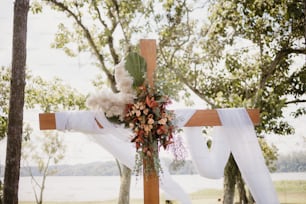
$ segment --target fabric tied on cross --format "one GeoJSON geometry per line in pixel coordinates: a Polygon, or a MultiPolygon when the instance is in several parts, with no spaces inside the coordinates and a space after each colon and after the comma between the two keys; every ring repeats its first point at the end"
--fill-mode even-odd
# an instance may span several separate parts
{"type": "MultiPolygon", "coordinates": [[[[131,130],[124,127],[120,125],[114,124],[108,121],[104,114],[104,113],[96,111],[80,111],[76,112],[59,112],[55,114],[56,120],[56,130],[66,131],[64,130],[81,132],[86,134],[96,143],[109,152],[124,165],[131,169],[134,169],[136,152],[134,144],[130,142],[130,135],[132,135],[131,130]],[[98,128],[97,121],[104,127],[102,128],[98,128]]],[[[188,195],[177,182],[173,180],[166,167],[161,163],[163,169],[163,173],[160,177],[160,187],[164,192],[167,198],[179,201],[182,204],[191,204],[191,201],[188,195]]]]}
{"type": "MultiPolygon", "coordinates": [[[[230,153],[232,153],[244,180],[249,188],[257,204],[279,204],[277,196],[268,170],[265,163],[254,129],[253,125],[245,109],[240,108],[238,109],[217,109],[222,125],[214,128],[212,136],[213,140],[211,149],[208,148],[205,139],[202,134],[202,127],[185,127],[184,130],[189,151],[193,161],[200,175],[204,177],[215,179],[223,177],[225,165],[228,160],[230,153]]],[[[133,143],[130,142],[131,131],[121,126],[110,123],[102,112],[84,111],[78,112],[64,112],[56,113],[56,126],[58,130],[72,130],[84,133],[90,135],[93,140],[109,152],[122,163],[131,169],[134,169],[136,151],[133,143]],[[99,128],[97,121],[104,126],[99,128]]],[[[161,178],[160,185],[167,197],[178,201],[182,204],[190,204],[191,202],[189,197],[179,185],[174,181],[164,166],[164,172],[161,178]]],[[[176,120],[176,125],[182,128],[196,111],[193,109],[185,109],[183,110],[175,110],[176,120]]]]}
{"type": "Polygon", "coordinates": [[[246,110],[242,108],[234,108],[232,109],[217,109],[222,125],[222,126],[213,127],[212,140],[212,145],[210,149],[208,147],[205,139],[202,133],[202,127],[185,127],[184,132],[186,137],[187,145],[193,161],[200,175],[204,177],[215,179],[223,177],[224,173],[224,169],[231,152],[239,168],[243,178],[250,190],[257,204],[279,204],[279,201],[271,179],[270,174],[265,162],[252,122],[250,119],[246,110]]]}

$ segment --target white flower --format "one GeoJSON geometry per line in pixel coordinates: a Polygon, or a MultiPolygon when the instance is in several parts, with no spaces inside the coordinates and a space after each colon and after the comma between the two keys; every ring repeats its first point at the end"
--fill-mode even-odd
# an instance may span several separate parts
{"type": "Polygon", "coordinates": [[[167,118],[163,118],[159,120],[158,123],[162,125],[165,125],[167,121],[167,118]]]}
{"type": "Polygon", "coordinates": [[[125,68],[125,61],[123,61],[121,62],[115,66],[115,77],[117,89],[121,92],[126,93],[133,93],[134,91],[132,87],[133,83],[133,79],[125,68]]]}
{"type": "Polygon", "coordinates": [[[118,116],[119,116],[122,120],[124,116],[124,112],[126,104],[134,103],[133,102],[133,100],[135,96],[132,94],[118,93],[114,93],[110,90],[106,89],[97,94],[92,95],[87,99],[86,104],[89,108],[103,111],[107,117],[118,116]]]}
{"type": "Polygon", "coordinates": [[[154,119],[150,118],[149,118],[147,122],[149,125],[150,125],[154,124],[154,119]]]}
{"type": "Polygon", "coordinates": [[[133,77],[130,76],[128,72],[124,66],[126,61],[122,61],[122,62],[115,66],[115,77],[117,89],[121,92],[117,93],[114,93],[108,89],[104,90],[99,93],[92,95],[87,99],[86,104],[89,108],[103,111],[107,117],[119,116],[122,121],[124,117],[124,112],[126,104],[130,104],[134,103],[135,95],[136,94],[132,86],[133,84],[133,77]]]}

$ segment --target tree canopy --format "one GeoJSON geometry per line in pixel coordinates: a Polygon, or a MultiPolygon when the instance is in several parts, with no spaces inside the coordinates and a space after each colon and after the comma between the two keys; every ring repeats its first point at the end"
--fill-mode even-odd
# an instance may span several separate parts
{"type": "MultiPolygon", "coordinates": [[[[60,78],[56,78],[49,80],[42,79],[41,77],[32,75],[28,72],[26,77],[25,100],[25,109],[31,109],[35,108],[39,109],[43,112],[48,112],[64,110],[74,110],[85,109],[85,101],[86,97],[73,88],[64,83],[60,78]]],[[[0,67],[0,73],[1,79],[0,84],[2,88],[0,92],[0,133],[0,139],[5,138],[7,130],[8,108],[9,95],[10,83],[11,78],[10,69],[5,67],[0,67]]]]}

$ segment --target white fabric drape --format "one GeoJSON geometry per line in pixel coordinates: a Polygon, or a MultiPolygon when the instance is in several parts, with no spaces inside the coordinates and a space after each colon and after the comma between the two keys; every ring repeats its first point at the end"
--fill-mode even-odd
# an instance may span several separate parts
{"type": "MultiPolygon", "coordinates": [[[[56,128],[63,131],[68,130],[76,131],[85,133],[98,144],[108,151],[116,158],[122,163],[128,167],[128,168],[133,169],[135,164],[135,157],[136,151],[133,143],[130,142],[130,137],[132,134],[130,130],[126,129],[121,126],[112,124],[105,118],[104,114],[100,112],[86,111],[82,111],[80,112],[60,112],[55,114],[56,118],[56,128]],[[96,122],[97,119],[102,126],[103,124],[103,128],[99,128],[96,122]]],[[[166,167],[162,166],[164,172],[163,173],[160,178],[161,178],[160,186],[164,191],[167,197],[173,199],[178,200],[182,204],[191,204],[190,198],[185,192],[172,178],[168,172],[166,167]]]]}
{"type": "Polygon", "coordinates": [[[254,129],[253,125],[245,109],[219,109],[218,113],[222,123],[222,126],[218,127],[214,127],[212,148],[209,150],[202,135],[200,127],[189,127],[184,129],[190,153],[197,169],[202,176],[210,178],[222,178],[224,168],[231,151],[244,179],[244,180],[248,186],[257,204],[278,204],[279,202],[268,170],[265,163],[254,129]]]}
{"type": "MultiPolygon", "coordinates": [[[[245,109],[219,109],[218,113],[222,123],[221,127],[214,127],[212,148],[208,149],[206,142],[201,132],[202,127],[192,127],[184,128],[189,151],[193,161],[200,174],[204,177],[217,179],[222,177],[224,172],[224,168],[231,151],[244,179],[250,190],[257,204],[278,204],[279,202],[276,193],[257,140],[253,125],[245,109]]],[[[89,134],[93,140],[107,150],[122,163],[133,170],[135,162],[135,148],[130,141],[131,131],[120,126],[112,124],[107,120],[102,112],[83,111],[81,112],[64,112],[56,113],[56,126],[58,130],[73,130],[89,134]],[[102,129],[98,127],[96,120],[103,125],[102,129]]],[[[179,201],[183,204],[190,204],[191,202],[188,196],[184,191],[171,177],[163,166],[164,172],[161,178],[160,186],[168,197],[179,201]]],[[[179,127],[183,127],[196,110],[188,109],[184,110],[175,110],[176,117],[176,122],[179,127]]]]}
{"type": "Polygon", "coordinates": [[[215,131],[213,137],[213,141],[211,149],[208,148],[206,138],[202,134],[202,127],[187,127],[189,128],[184,128],[184,132],[186,136],[187,146],[191,156],[192,160],[200,175],[207,178],[214,179],[218,179],[224,176],[224,168],[229,157],[230,149],[226,139],[226,135],[220,134],[223,130],[219,127],[216,127],[214,131],[215,131]]]}

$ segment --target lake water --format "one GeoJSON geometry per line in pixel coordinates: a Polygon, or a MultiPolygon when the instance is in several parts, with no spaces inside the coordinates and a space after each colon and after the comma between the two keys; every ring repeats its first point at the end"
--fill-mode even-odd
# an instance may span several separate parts
{"type": "MultiPolygon", "coordinates": [[[[47,177],[46,186],[44,193],[44,201],[99,201],[113,199],[117,198],[120,185],[120,177],[116,176],[84,176],[73,177],[55,176],[47,177]]],[[[223,179],[214,180],[201,177],[198,175],[178,175],[173,177],[184,189],[186,192],[191,193],[203,189],[211,188],[214,189],[223,189],[223,179]]],[[[19,201],[34,201],[35,199],[32,185],[30,177],[20,177],[19,196],[19,201]]],[[[272,174],[272,178],[274,181],[281,180],[306,180],[306,172],[302,173],[276,173],[272,174]]],[[[137,179],[133,176],[131,187],[131,198],[142,198],[143,196],[142,180],[137,179]]],[[[37,177],[38,180],[42,178],[37,177]]]]}

